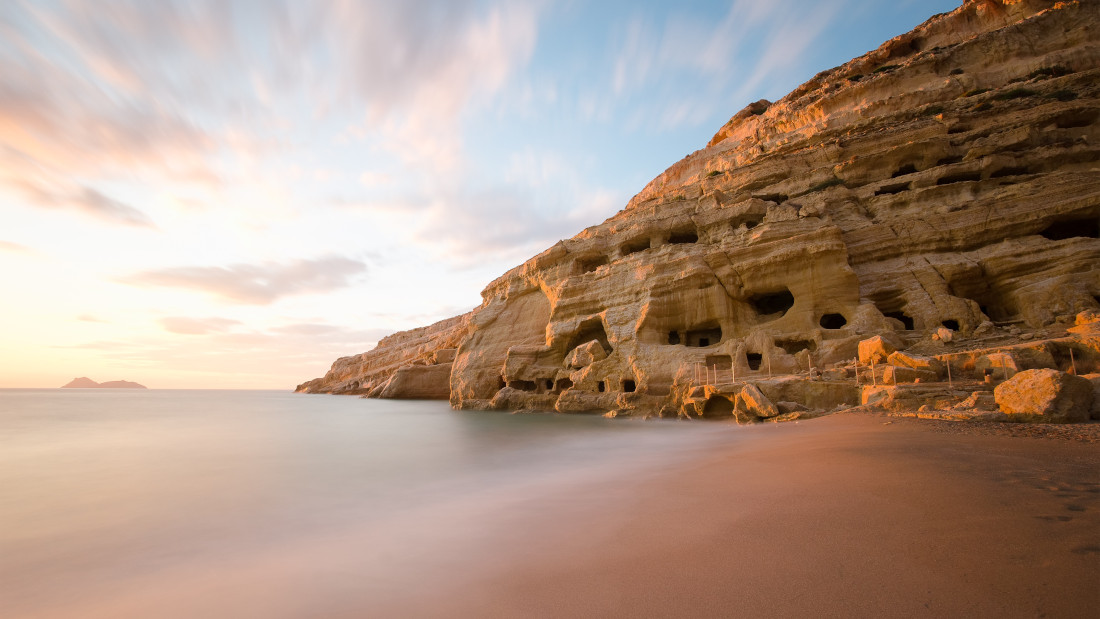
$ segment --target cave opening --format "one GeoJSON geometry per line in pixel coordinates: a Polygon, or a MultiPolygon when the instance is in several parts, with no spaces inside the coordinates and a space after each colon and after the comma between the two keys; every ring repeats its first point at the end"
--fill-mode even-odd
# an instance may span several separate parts
{"type": "Polygon", "coordinates": [[[1100,238],[1100,218],[1096,217],[1083,218],[1057,221],[1052,222],[1047,228],[1040,232],[1041,236],[1054,241],[1066,240],[1072,238],[1100,238]]]}
{"type": "Polygon", "coordinates": [[[1067,129],[1087,127],[1095,123],[1100,116],[1100,112],[1093,110],[1076,110],[1062,114],[1056,121],[1056,126],[1060,129],[1067,129]]]}
{"type": "Polygon", "coordinates": [[[963,156],[948,156],[937,160],[936,167],[955,164],[959,163],[963,160],[963,156]]]}
{"type": "Polygon", "coordinates": [[[747,301],[757,313],[762,316],[771,316],[777,314],[782,315],[794,305],[794,298],[790,290],[785,288],[780,291],[751,296],[747,301]]]}
{"type": "Polygon", "coordinates": [[[722,330],[720,326],[710,326],[687,331],[686,336],[686,345],[690,347],[706,347],[720,343],[722,336],[722,330]]]}
{"type": "Polygon", "coordinates": [[[982,180],[980,171],[975,171],[973,172],[966,172],[955,174],[950,174],[939,178],[935,183],[939,186],[964,182],[974,182],[982,180]]]}
{"type": "Polygon", "coordinates": [[[554,389],[554,381],[551,379],[545,379],[544,383],[545,385],[546,390],[550,391],[554,389]]]}
{"type": "Polygon", "coordinates": [[[613,347],[610,344],[602,322],[599,318],[586,320],[581,325],[577,332],[569,341],[566,351],[571,351],[581,345],[594,340],[600,343],[606,354],[610,355],[613,351],[613,347]]]}
{"type": "Polygon", "coordinates": [[[608,260],[606,256],[597,256],[588,258],[578,259],[577,263],[582,273],[588,273],[596,271],[600,267],[608,264],[608,260]]]}
{"type": "Polygon", "coordinates": [[[913,318],[901,311],[894,311],[890,312],[883,312],[884,316],[900,321],[903,325],[905,330],[910,331],[914,330],[915,326],[915,322],[913,318]]]}
{"type": "Polygon", "coordinates": [[[629,393],[636,391],[636,384],[635,380],[631,379],[624,379],[622,382],[622,391],[629,393]]]}
{"type": "Polygon", "coordinates": [[[702,414],[703,418],[722,418],[733,416],[734,406],[732,401],[725,397],[715,395],[708,399],[704,407],[702,414]]]}
{"type": "Polygon", "coordinates": [[[952,319],[948,319],[941,322],[942,326],[952,331],[958,331],[960,327],[959,321],[952,319]]]}
{"type": "Polygon", "coordinates": [[[735,231],[743,225],[749,230],[750,230],[761,224],[763,220],[763,215],[744,215],[730,219],[730,226],[735,231]]]}
{"type": "Polygon", "coordinates": [[[670,244],[692,244],[698,242],[698,233],[694,230],[682,230],[680,231],[674,231],[670,236],[668,242],[670,244]]]}
{"type": "Polygon", "coordinates": [[[759,199],[766,202],[773,202],[777,204],[781,204],[788,201],[789,197],[787,194],[780,194],[772,194],[754,195],[753,198],[759,199]]]}
{"type": "Polygon", "coordinates": [[[896,184],[884,186],[874,192],[876,196],[885,195],[894,195],[909,190],[911,187],[911,183],[899,183],[901,184],[896,184]]]}
{"type": "Polygon", "coordinates": [[[905,164],[898,168],[891,176],[891,178],[895,178],[906,175],[915,173],[918,171],[915,165],[911,164],[905,164]]]}
{"type": "Polygon", "coordinates": [[[642,238],[629,241],[622,246],[620,250],[623,257],[646,250],[650,248],[650,242],[648,238],[642,238]]]}
{"type": "Polygon", "coordinates": [[[762,353],[746,352],[746,359],[749,369],[754,371],[759,370],[763,359],[762,353]]]}
{"type": "Polygon", "coordinates": [[[513,380],[508,383],[508,386],[514,389],[527,392],[534,392],[537,388],[535,381],[523,380],[513,380]]]}
{"type": "Polygon", "coordinates": [[[1018,176],[1032,174],[1028,167],[1024,166],[1018,167],[1005,167],[997,170],[990,174],[990,178],[1001,178],[1013,176],[1018,176]]]}
{"type": "Polygon", "coordinates": [[[669,345],[679,345],[681,342],[681,338],[679,332],[675,331],[670,331],[668,334],[668,341],[667,339],[669,345]]]}
{"type": "Polygon", "coordinates": [[[559,392],[572,388],[573,382],[568,378],[562,378],[558,379],[555,385],[555,390],[559,392]]]}
{"type": "Polygon", "coordinates": [[[597,391],[601,393],[605,392],[606,387],[604,381],[598,381],[597,386],[597,391]]]}
{"type": "Polygon", "coordinates": [[[816,349],[816,344],[813,340],[793,339],[787,339],[785,340],[777,340],[775,343],[787,353],[793,355],[805,350],[812,352],[816,349]]]}
{"type": "Polygon", "coordinates": [[[847,324],[847,320],[842,314],[836,313],[829,313],[823,315],[820,320],[819,323],[822,328],[831,330],[843,328],[847,324]]]}

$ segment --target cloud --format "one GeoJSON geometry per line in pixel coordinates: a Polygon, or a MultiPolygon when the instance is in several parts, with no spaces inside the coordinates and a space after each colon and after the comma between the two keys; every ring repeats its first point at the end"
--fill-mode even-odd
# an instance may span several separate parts
{"type": "MultiPolygon", "coordinates": [[[[589,118],[607,118],[617,109],[626,109],[634,128],[648,126],[669,130],[711,122],[715,114],[755,93],[768,78],[784,74],[807,59],[805,53],[835,21],[842,8],[841,3],[818,3],[808,9],[795,0],[777,0],[767,3],[750,0],[735,0],[721,19],[707,19],[687,11],[674,13],[660,23],[638,16],[623,20],[619,30],[613,37],[617,44],[607,78],[613,97],[598,97],[586,91],[579,97],[578,106],[589,118]]],[[[596,83],[596,92],[602,92],[603,85],[596,83]]]]}
{"type": "Polygon", "coordinates": [[[0,251],[3,251],[15,253],[32,253],[31,249],[23,245],[5,240],[0,240],[0,251]]]}
{"type": "Polygon", "coordinates": [[[160,320],[162,327],[167,331],[172,333],[190,335],[203,335],[211,333],[221,333],[241,324],[240,321],[215,317],[201,318],[179,317],[165,317],[160,320]]]}
{"type": "Polygon", "coordinates": [[[158,269],[141,272],[119,279],[124,283],[140,286],[158,286],[196,290],[234,303],[265,305],[287,296],[327,292],[350,286],[356,277],[366,272],[367,266],[362,262],[342,257],[326,257],[324,258],[299,260],[287,263],[241,264],[225,266],[195,266],[158,269]]]}

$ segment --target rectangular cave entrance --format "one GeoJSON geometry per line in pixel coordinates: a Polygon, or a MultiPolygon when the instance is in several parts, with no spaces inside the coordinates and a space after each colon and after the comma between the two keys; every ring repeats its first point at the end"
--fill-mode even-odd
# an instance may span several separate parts
{"type": "Polygon", "coordinates": [[[628,393],[636,391],[636,384],[635,380],[631,379],[622,379],[622,391],[628,393]]]}
{"type": "Polygon", "coordinates": [[[513,380],[508,382],[508,387],[521,391],[530,392],[536,391],[537,387],[536,383],[534,381],[524,380],[513,380]]]}
{"type": "Polygon", "coordinates": [[[708,347],[720,343],[722,336],[722,331],[720,326],[716,326],[690,330],[686,334],[686,345],[690,347],[708,347]]]}
{"type": "Polygon", "coordinates": [[[1092,217],[1061,220],[1056,220],[1038,234],[1049,240],[1058,241],[1073,238],[1100,238],[1100,218],[1093,216],[1092,217]]]}
{"type": "Polygon", "coordinates": [[[785,339],[781,340],[776,340],[775,344],[784,350],[788,354],[794,355],[804,350],[812,352],[816,350],[816,343],[814,340],[802,339],[785,339]]]}
{"type": "Polygon", "coordinates": [[[647,238],[640,238],[629,241],[621,246],[620,252],[623,257],[646,250],[650,248],[650,240],[647,238]]]}
{"type": "Polygon", "coordinates": [[[747,364],[750,370],[755,371],[759,370],[763,361],[763,357],[761,353],[747,352],[746,357],[747,364]]]}
{"type": "Polygon", "coordinates": [[[608,264],[608,260],[606,256],[596,256],[577,260],[577,268],[581,274],[584,274],[596,271],[600,267],[608,264]]]}
{"type": "Polygon", "coordinates": [[[690,244],[698,242],[698,233],[694,230],[679,230],[671,233],[668,242],[670,244],[690,244]]]}

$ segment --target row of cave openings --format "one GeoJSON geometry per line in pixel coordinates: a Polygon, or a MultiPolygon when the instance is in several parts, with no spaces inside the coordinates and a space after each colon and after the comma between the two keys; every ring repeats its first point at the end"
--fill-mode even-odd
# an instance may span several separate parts
{"type": "MultiPolygon", "coordinates": [[[[562,378],[555,380],[550,378],[535,380],[512,380],[505,383],[508,387],[516,390],[541,394],[558,394],[573,387],[573,382],[568,378],[562,378]]],[[[636,380],[632,378],[625,378],[618,381],[619,390],[626,393],[631,393],[637,390],[636,380]]],[[[601,393],[608,392],[609,381],[601,380],[597,382],[597,392],[601,393]]]]}
{"type": "MultiPolygon", "coordinates": [[[[1071,110],[1056,117],[1053,121],[1053,127],[1064,130],[1090,126],[1100,120],[1100,113],[1095,110],[1071,110]]],[[[941,186],[964,182],[974,182],[983,180],[982,171],[964,171],[944,175],[936,180],[936,185],[941,186]]],[[[998,179],[1029,175],[1042,172],[1042,169],[1034,169],[1026,165],[1019,166],[1006,166],[989,173],[988,179],[998,179]]],[[[886,185],[875,191],[876,196],[897,194],[912,189],[912,182],[900,182],[886,185]]],[[[892,173],[891,178],[897,178],[916,173],[920,171],[915,164],[909,163],[900,166],[892,173]]],[[[939,159],[932,168],[957,164],[963,161],[964,157],[960,155],[952,155],[939,159]]],[[[961,124],[949,129],[948,134],[963,133],[971,129],[961,124]]]]}
{"type": "MultiPolygon", "coordinates": [[[[771,321],[782,317],[794,306],[795,298],[788,288],[780,291],[750,296],[746,301],[763,321],[771,321]]],[[[723,334],[721,326],[717,322],[684,330],[670,330],[667,335],[667,344],[703,348],[719,344],[722,340],[723,334]]],[[[836,330],[845,327],[848,321],[842,313],[824,313],[819,318],[818,323],[823,329],[836,330]]]]}
{"type": "MultiPolygon", "coordinates": [[[[570,337],[563,349],[566,353],[563,357],[577,348],[594,341],[602,347],[606,355],[610,355],[614,350],[609,341],[602,320],[598,318],[591,318],[582,323],[575,334],[570,337]]],[[[506,384],[510,388],[521,391],[539,394],[559,394],[568,389],[572,388],[574,384],[570,378],[542,378],[534,380],[516,380],[506,381],[501,377],[499,387],[503,388],[506,384]]],[[[635,392],[638,384],[634,378],[622,378],[614,386],[610,381],[604,380],[597,381],[597,392],[602,393],[607,392],[617,386],[619,391],[627,393],[635,392]]]]}
{"type": "MultiPolygon", "coordinates": [[[[698,243],[700,238],[697,228],[682,228],[671,231],[666,242],[654,244],[648,236],[635,237],[619,246],[617,254],[621,259],[633,254],[664,245],[691,244],[698,243]]],[[[579,274],[584,274],[592,272],[612,262],[612,258],[602,255],[577,259],[576,268],[579,274]]],[[[763,222],[764,214],[742,214],[728,220],[727,224],[731,230],[735,231],[743,227],[750,230],[763,222]]],[[[764,196],[765,200],[778,198],[775,196],[764,196]]]]}

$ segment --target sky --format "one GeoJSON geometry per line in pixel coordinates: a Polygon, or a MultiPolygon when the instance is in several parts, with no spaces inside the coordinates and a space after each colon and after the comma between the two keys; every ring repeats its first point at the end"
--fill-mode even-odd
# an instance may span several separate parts
{"type": "Polygon", "coordinates": [[[937,13],[957,8],[959,0],[736,0],[724,2],[432,1],[3,1],[0,13],[0,387],[58,387],[77,376],[138,381],[152,388],[287,389],[325,373],[335,358],[367,351],[384,335],[462,313],[480,304],[480,292],[492,279],[555,243],[613,215],[652,178],[705,143],[736,111],[761,98],[776,100],[818,72],[859,56],[937,13]]]}

